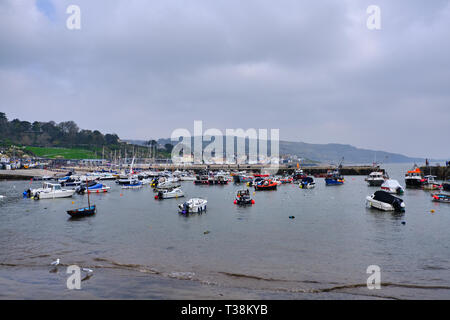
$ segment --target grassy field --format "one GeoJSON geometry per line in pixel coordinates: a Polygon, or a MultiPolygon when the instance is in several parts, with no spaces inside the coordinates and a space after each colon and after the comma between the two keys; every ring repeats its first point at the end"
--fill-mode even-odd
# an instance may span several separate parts
{"type": "Polygon", "coordinates": [[[95,158],[95,152],[89,150],[78,148],[56,148],[34,147],[29,147],[29,146],[24,149],[30,151],[37,157],[48,158],[55,159],[53,158],[76,159],[91,159],[95,158]]]}

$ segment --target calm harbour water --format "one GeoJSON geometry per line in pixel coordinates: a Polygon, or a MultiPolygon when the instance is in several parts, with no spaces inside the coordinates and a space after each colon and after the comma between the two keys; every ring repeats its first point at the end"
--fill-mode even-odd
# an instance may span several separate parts
{"type": "MultiPolygon", "coordinates": [[[[105,182],[112,188],[108,194],[92,195],[91,200],[99,207],[96,216],[75,220],[70,220],[65,210],[86,205],[86,196],[76,195],[72,198],[36,201],[22,198],[22,192],[30,186],[28,181],[0,182],[0,194],[7,197],[0,200],[0,299],[21,298],[65,299],[94,298],[219,299],[223,298],[344,299],[388,298],[411,299],[450,299],[450,204],[432,203],[429,191],[407,189],[403,197],[407,210],[403,215],[365,208],[365,197],[378,189],[367,186],[363,176],[347,176],[344,186],[326,187],[323,179],[316,179],[316,189],[302,190],[296,185],[281,185],[277,191],[255,192],[253,207],[239,207],[233,204],[235,193],[241,187],[231,184],[224,186],[196,186],[191,182],[182,182],[185,198],[156,201],[152,189],[148,186],[138,190],[123,190],[113,182],[105,182]],[[67,290],[66,285],[66,266],[73,264],[94,269],[94,275],[82,282],[82,290],[67,290]],[[177,204],[192,197],[202,197],[208,199],[208,210],[205,214],[186,217],[177,214],[177,204]],[[369,290],[366,286],[368,265],[380,265],[382,286],[381,290],[369,290]],[[59,257],[62,263],[57,272],[52,272],[49,263],[59,257]]],[[[404,185],[404,173],[411,164],[385,166],[390,175],[404,185]]],[[[33,182],[33,188],[41,183],[33,182]]]]}

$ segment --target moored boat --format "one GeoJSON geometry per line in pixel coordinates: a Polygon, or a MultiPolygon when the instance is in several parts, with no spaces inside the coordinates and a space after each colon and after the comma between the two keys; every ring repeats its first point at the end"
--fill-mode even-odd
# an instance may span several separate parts
{"type": "Polygon", "coordinates": [[[432,194],[432,201],[444,203],[450,203],[450,195],[448,194],[443,193],[440,193],[436,194],[432,194]]]}
{"type": "Polygon", "coordinates": [[[394,196],[384,191],[380,190],[369,196],[366,197],[366,205],[369,207],[374,208],[385,211],[389,211],[404,212],[405,210],[405,205],[402,199],[394,196]]]}
{"type": "Polygon", "coordinates": [[[173,198],[184,197],[184,194],[181,188],[173,188],[175,189],[171,189],[159,190],[157,194],[156,196],[155,194],[155,199],[160,199],[158,200],[173,198]]]}
{"type": "Polygon", "coordinates": [[[74,218],[81,217],[90,216],[95,214],[96,212],[96,207],[95,205],[87,207],[70,210],[67,211],[67,212],[70,216],[74,218]]]}
{"type": "Polygon", "coordinates": [[[258,182],[254,184],[254,187],[256,191],[269,190],[276,190],[278,185],[277,182],[273,181],[270,179],[265,179],[263,180],[258,182]]]}
{"type": "Polygon", "coordinates": [[[234,204],[241,205],[251,205],[255,203],[255,201],[251,198],[249,189],[241,189],[243,190],[238,190],[236,197],[234,201],[234,204]]]}
{"type": "Polygon", "coordinates": [[[425,180],[422,176],[421,169],[416,166],[411,170],[407,171],[405,175],[405,181],[406,187],[413,188],[420,188],[424,184],[425,180]]]}
{"type": "Polygon", "coordinates": [[[365,180],[368,184],[370,186],[376,186],[378,187],[382,185],[388,178],[383,172],[379,171],[372,171],[365,180]]]}
{"type": "Polygon", "coordinates": [[[403,194],[404,192],[404,188],[400,185],[398,181],[393,179],[388,179],[381,185],[381,189],[386,192],[393,194],[403,194]]]}
{"type": "Polygon", "coordinates": [[[34,198],[35,200],[48,199],[62,198],[71,197],[75,192],[75,190],[71,190],[63,189],[62,188],[60,184],[57,184],[45,182],[41,188],[31,190],[27,190],[27,195],[30,197],[34,198]]]}
{"type": "Polygon", "coordinates": [[[179,209],[179,213],[183,214],[196,213],[201,213],[206,211],[207,205],[207,200],[199,198],[193,198],[183,203],[178,205],[179,209]]]}
{"type": "Polygon", "coordinates": [[[315,183],[313,178],[311,177],[306,177],[301,180],[299,184],[299,187],[303,189],[311,189],[315,187],[315,183]]]}
{"type": "Polygon", "coordinates": [[[325,178],[325,182],[327,186],[337,185],[341,185],[344,184],[345,180],[338,169],[334,170],[329,170],[326,177],[325,178]]]}
{"type": "Polygon", "coordinates": [[[424,177],[425,182],[423,183],[422,188],[425,190],[440,190],[444,187],[442,185],[435,180],[436,176],[428,175],[424,177]]]}

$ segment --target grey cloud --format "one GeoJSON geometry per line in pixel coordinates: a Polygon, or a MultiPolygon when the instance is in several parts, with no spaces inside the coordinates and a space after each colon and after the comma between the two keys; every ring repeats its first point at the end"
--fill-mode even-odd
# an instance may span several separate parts
{"type": "Polygon", "coordinates": [[[203,120],[206,127],[229,128],[245,127],[280,128],[281,139],[317,143],[336,142],[403,153],[413,156],[449,157],[449,150],[442,147],[450,134],[450,67],[450,7],[448,1],[282,1],[118,1],[54,1],[55,18],[50,20],[30,1],[8,1],[0,3],[0,109],[9,116],[32,120],[75,120],[82,128],[96,128],[130,138],[168,137],[173,129],[180,127],[192,128],[193,120],[203,120]],[[70,31],[65,28],[65,8],[72,3],[80,4],[82,12],[82,31],[70,31]],[[382,31],[369,31],[366,27],[366,7],[377,3],[382,9],[382,31]]]}

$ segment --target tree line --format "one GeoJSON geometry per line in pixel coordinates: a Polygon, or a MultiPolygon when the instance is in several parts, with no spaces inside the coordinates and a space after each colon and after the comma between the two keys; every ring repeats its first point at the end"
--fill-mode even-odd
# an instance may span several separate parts
{"type": "Polygon", "coordinates": [[[103,134],[97,130],[90,130],[80,129],[74,121],[68,121],[57,123],[53,121],[45,122],[36,121],[32,123],[27,121],[22,121],[18,119],[8,120],[5,113],[0,112],[0,143],[3,145],[15,144],[27,146],[52,147],[98,147],[119,145],[120,140],[117,134],[103,134]]]}

